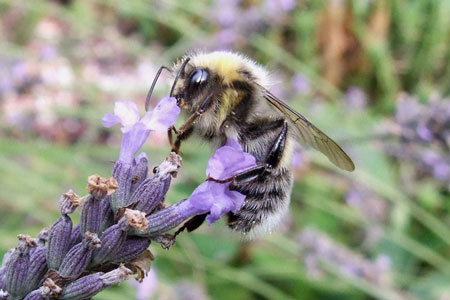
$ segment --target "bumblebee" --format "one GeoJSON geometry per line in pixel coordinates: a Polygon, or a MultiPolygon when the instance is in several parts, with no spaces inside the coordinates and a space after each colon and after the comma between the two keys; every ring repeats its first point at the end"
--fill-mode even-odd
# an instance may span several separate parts
{"type": "MultiPolygon", "coordinates": [[[[256,159],[258,166],[220,182],[231,182],[230,189],[238,191],[246,196],[243,206],[237,213],[228,213],[228,225],[231,229],[253,237],[271,231],[279,222],[288,209],[293,181],[291,167],[291,158],[295,141],[311,146],[324,154],[335,166],[351,172],[356,168],[349,156],[329,137],[305,118],[269,91],[270,79],[266,70],[250,59],[240,54],[230,52],[219,51],[208,53],[198,53],[185,56],[170,68],[163,66],[158,72],[147,97],[146,108],[156,82],[162,70],[167,70],[176,75],[170,94],[177,99],[177,103],[189,116],[185,124],[176,131],[173,127],[169,132],[173,152],[178,152],[182,141],[186,139],[194,132],[217,147],[224,145],[227,138],[237,139],[245,151],[251,153],[256,159]],[[176,133],[176,141],[172,141],[172,132],[176,133]]],[[[206,216],[197,216],[186,223],[185,226],[190,232],[201,224],[206,216]]]]}

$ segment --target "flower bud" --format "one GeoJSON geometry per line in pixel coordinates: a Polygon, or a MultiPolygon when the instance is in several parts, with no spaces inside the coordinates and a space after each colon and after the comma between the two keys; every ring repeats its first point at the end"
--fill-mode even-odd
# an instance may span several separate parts
{"type": "Polygon", "coordinates": [[[6,274],[6,266],[7,266],[12,253],[13,253],[15,249],[13,248],[11,249],[10,249],[4,254],[1,265],[0,266],[0,290],[5,290],[6,288],[6,284],[5,280],[6,274]]]}
{"type": "Polygon", "coordinates": [[[86,232],[98,233],[99,232],[102,220],[101,209],[101,200],[89,194],[84,202],[82,209],[80,220],[80,229],[83,234],[86,232]]]}
{"type": "Polygon", "coordinates": [[[63,194],[60,199],[60,207],[61,215],[65,215],[70,214],[80,205],[80,197],[70,189],[69,190],[69,191],[63,194]]]}
{"type": "Polygon", "coordinates": [[[29,249],[32,247],[36,247],[36,241],[29,236],[23,235],[18,235],[19,241],[18,245],[14,251],[8,259],[8,263],[6,269],[6,274],[5,281],[6,289],[9,293],[13,299],[18,298],[23,298],[27,294],[25,288],[26,284],[26,280],[29,269],[30,264],[30,260],[29,249]]]}
{"type": "Polygon", "coordinates": [[[164,187],[162,193],[165,195],[170,187],[171,179],[176,177],[178,175],[178,171],[182,164],[182,158],[177,154],[173,152],[171,152],[164,162],[159,166],[155,169],[155,175],[161,178],[164,183],[164,187]]]}
{"type": "Polygon", "coordinates": [[[148,159],[145,153],[140,153],[135,159],[136,163],[137,164],[133,166],[132,171],[132,176],[133,174],[130,190],[130,194],[132,194],[141,183],[147,178],[148,170],[148,159]]]}
{"type": "MultiPolygon", "coordinates": [[[[43,246],[47,243],[49,235],[49,232],[50,228],[46,227],[45,226],[40,232],[37,239],[37,245],[38,247],[43,246]]],[[[37,248],[32,248],[35,249],[37,248]]]]}
{"type": "Polygon", "coordinates": [[[147,179],[136,189],[131,198],[130,203],[135,203],[135,209],[142,211],[146,213],[149,213],[163,201],[165,194],[162,193],[165,187],[165,182],[161,180],[158,176],[154,176],[147,179]]]}
{"type": "Polygon", "coordinates": [[[47,300],[48,298],[42,295],[42,290],[40,289],[36,289],[27,295],[23,300],[47,300]]]}
{"type": "Polygon", "coordinates": [[[96,233],[85,232],[83,241],[71,248],[64,258],[59,268],[58,273],[61,277],[68,278],[72,278],[81,275],[91,260],[92,253],[95,249],[100,247],[101,243],[96,233]]]}
{"type": "Polygon", "coordinates": [[[101,276],[105,273],[100,272],[82,277],[67,285],[57,299],[89,299],[95,295],[103,289],[104,285],[101,276]]]}
{"type": "Polygon", "coordinates": [[[80,224],[77,224],[77,225],[73,227],[70,235],[69,248],[70,249],[74,246],[82,241],[81,229],[80,224]]]}
{"type": "Polygon", "coordinates": [[[141,212],[129,209],[126,209],[123,217],[119,221],[118,223],[110,227],[105,231],[101,237],[102,246],[98,249],[94,251],[91,264],[95,266],[111,260],[112,258],[123,245],[127,237],[127,232],[132,228],[139,228],[141,229],[146,228],[147,224],[148,224],[144,214],[141,212]]]}
{"type": "Polygon", "coordinates": [[[106,229],[114,224],[114,214],[110,203],[111,199],[111,196],[108,196],[101,200],[100,207],[101,220],[99,232],[100,236],[106,229]]]}
{"type": "Polygon", "coordinates": [[[148,248],[150,244],[150,239],[143,237],[137,237],[129,236],[115,254],[111,256],[110,262],[115,263],[121,263],[128,262],[136,258],[148,248]]]}
{"type": "Polygon", "coordinates": [[[48,241],[47,262],[49,269],[58,269],[62,260],[69,249],[70,237],[73,225],[71,218],[67,215],[74,211],[80,202],[80,198],[71,190],[61,196],[60,201],[61,218],[58,219],[51,228],[48,233],[48,241]]]}
{"type": "Polygon", "coordinates": [[[69,250],[71,233],[72,231],[72,221],[70,217],[66,215],[62,215],[51,228],[49,232],[48,246],[47,257],[47,263],[49,268],[57,270],[59,267],[64,257],[69,250]]]}
{"type": "Polygon", "coordinates": [[[30,254],[30,265],[28,270],[28,274],[26,280],[25,289],[27,293],[37,288],[43,277],[47,271],[47,265],[46,254],[47,250],[45,246],[38,246],[35,251],[30,254]]]}
{"type": "Polygon", "coordinates": [[[155,175],[152,177],[147,179],[136,189],[131,198],[130,203],[135,203],[134,209],[142,211],[147,214],[152,212],[164,199],[170,185],[171,178],[176,176],[181,164],[181,157],[172,152],[166,160],[161,163],[155,170],[155,175]]]}
{"type": "Polygon", "coordinates": [[[88,299],[92,297],[102,290],[103,288],[120,283],[127,279],[132,272],[128,269],[122,265],[121,265],[116,269],[107,273],[102,273],[100,272],[85,276],[69,284],[65,287],[63,291],[57,299],[88,299]]]}
{"type": "Polygon", "coordinates": [[[130,198],[131,187],[133,180],[133,167],[131,164],[123,162],[119,160],[115,164],[113,172],[113,177],[117,180],[119,187],[116,193],[113,194],[111,198],[111,205],[114,212],[117,212],[120,208],[128,206],[130,198]]]}

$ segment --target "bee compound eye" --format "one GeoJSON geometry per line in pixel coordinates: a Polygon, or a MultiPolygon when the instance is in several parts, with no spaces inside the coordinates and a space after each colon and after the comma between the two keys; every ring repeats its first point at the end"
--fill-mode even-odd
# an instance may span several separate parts
{"type": "Polygon", "coordinates": [[[207,70],[203,69],[199,69],[195,70],[190,79],[190,83],[194,85],[199,85],[207,81],[209,74],[207,70]]]}

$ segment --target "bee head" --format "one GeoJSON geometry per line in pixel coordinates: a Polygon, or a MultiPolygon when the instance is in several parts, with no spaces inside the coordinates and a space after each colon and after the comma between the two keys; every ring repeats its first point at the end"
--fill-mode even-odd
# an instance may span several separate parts
{"type": "Polygon", "coordinates": [[[174,84],[172,88],[172,96],[177,99],[177,103],[180,107],[184,109],[191,110],[202,99],[212,85],[212,75],[210,70],[206,68],[197,67],[191,66],[187,66],[175,79],[174,84]]]}

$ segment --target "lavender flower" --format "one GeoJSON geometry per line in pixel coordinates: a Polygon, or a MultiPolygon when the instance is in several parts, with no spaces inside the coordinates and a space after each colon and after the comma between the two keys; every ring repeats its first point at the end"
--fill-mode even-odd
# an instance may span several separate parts
{"type": "Polygon", "coordinates": [[[356,110],[356,111],[364,109],[367,105],[367,96],[363,90],[357,87],[350,87],[347,91],[345,97],[345,102],[347,107],[352,110],[356,110]]]}
{"type": "Polygon", "coordinates": [[[420,179],[425,176],[433,177],[438,181],[448,185],[450,181],[450,99],[435,98],[431,99],[426,105],[419,103],[418,99],[405,94],[401,94],[398,101],[395,123],[391,126],[396,130],[392,130],[399,138],[399,143],[386,143],[385,147],[388,153],[398,159],[412,163],[416,170],[414,178],[420,179]]]}
{"type": "Polygon", "coordinates": [[[110,127],[119,123],[123,126],[121,129],[124,134],[122,141],[122,145],[119,157],[119,161],[129,164],[134,164],[134,159],[136,154],[143,145],[152,130],[165,130],[174,124],[177,119],[181,109],[176,104],[176,98],[164,97],[154,109],[149,111],[139,120],[139,112],[136,104],[130,101],[117,101],[114,110],[114,114],[108,114],[103,117],[102,122],[105,127],[110,127]]]}
{"type": "Polygon", "coordinates": [[[147,248],[152,241],[161,243],[167,248],[173,244],[175,235],[166,233],[193,216],[208,213],[207,221],[211,224],[229,211],[236,212],[242,207],[245,196],[236,191],[229,190],[230,181],[219,183],[213,180],[225,180],[248,168],[255,166],[256,162],[253,156],[244,152],[238,142],[231,139],[216,151],[209,161],[206,173],[208,180],[199,186],[190,197],[163,209],[163,202],[172,180],[176,176],[182,161],[179,155],[172,153],[156,168],[153,175],[148,177],[148,157],[144,154],[136,155],[148,136],[151,130],[165,130],[175,122],[179,112],[175,99],[166,97],[140,120],[136,105],[123,101],[116,103],[115,115],[107,115],[103,120],[108,127],[120,121],[124,134],[119,159],[114,166],[113,177],[107,179],[95,174],[88,178],[87,195],[81,198],[70,190],[61,197],[60,206],[61,216],[48,232],[48,243],[46,231],[42,231],[37,242],[29,237],[21,236],[19,246],[4,258],[0,270],[0,288],[7,290],[4,297],[46,300],[50,298],[79,300],[89,298],[108,286],[122,282],[131,273],[139,274],[139,281],[146,275],[154,258],[147,248]],[[82,203],[80,223],[74,226],[69,215],[82,203]],[[97,272],[100,270],[114,270],[107,273],[97,272]],[[34,251],[29,249],[38,246],[34,251]],[[123,267],[124,262],[128,268],[123,267]]]}
{"type": "MultiPolygon", "coordinates": [[[[191,205],[198,209],[205,209],[210,212],[206,219],[210,225],[218,220],[220,216],[230,211],[236,213],[241,207],[245,199],[244,195],[236,191],[232,191],[228,189],[229,183],[225,184],[221,184],[213,181],[206,181],[199,186],[193,193],[188,200],[191,205]]],[[[256,166],[256,159],[250,154],[242,151],[241,145],[235,139],[228,139],[226,144],[222,147],[218,149],[209,161],[206,171],[208,177],[220,180],[226,179],[246,169],[256,166]]]]}
{"type": "Polygon", "coordinates": [[[295,92],[301,95],[306,95],[311,93],[311,84],[309,78],[304,75],[300,73],[294,76],[291,81],[293,87],[295,92]]]}
{"type": "Polygon", "coordinates": [[[119,123],[123,126],[121,129],[124,134],[118,162],[115,165],[113,175],[119,184],[119,191],[113,195],[111,203],[112,207],[116,213],[119,208],[129,206],[130,195],[133,183],[130,179],[134,177],[133,171],[136,171],[136,163],[135,156],[146,140],[152,130],[166,130],[174,124],[180,112],[180,108],[176,104],[176,98],[164,97],[158,104],[155,109],[148,111],[140,120],[137,106],[133,102],[127,101],[118,101],[115,105],[114,114],[108,114],[103,117],[102,121],[104,126],[109,127],[119,123]]]}
{"type": "Polygon", "coordinates": [[[310,274],[316,278],[322,276],[324,273],[320,266],[321,263],[329,264],[339,270],[344,277],[355,277],[375,284],[385,288],[391,286],[391,279],[389,257],[383,256],[372,261],[366,259],[342,245],[339,245],[325,234],[313,228],[305,228],[299,236],[299,242],[305,251],[305,263],[310,274]]]}

